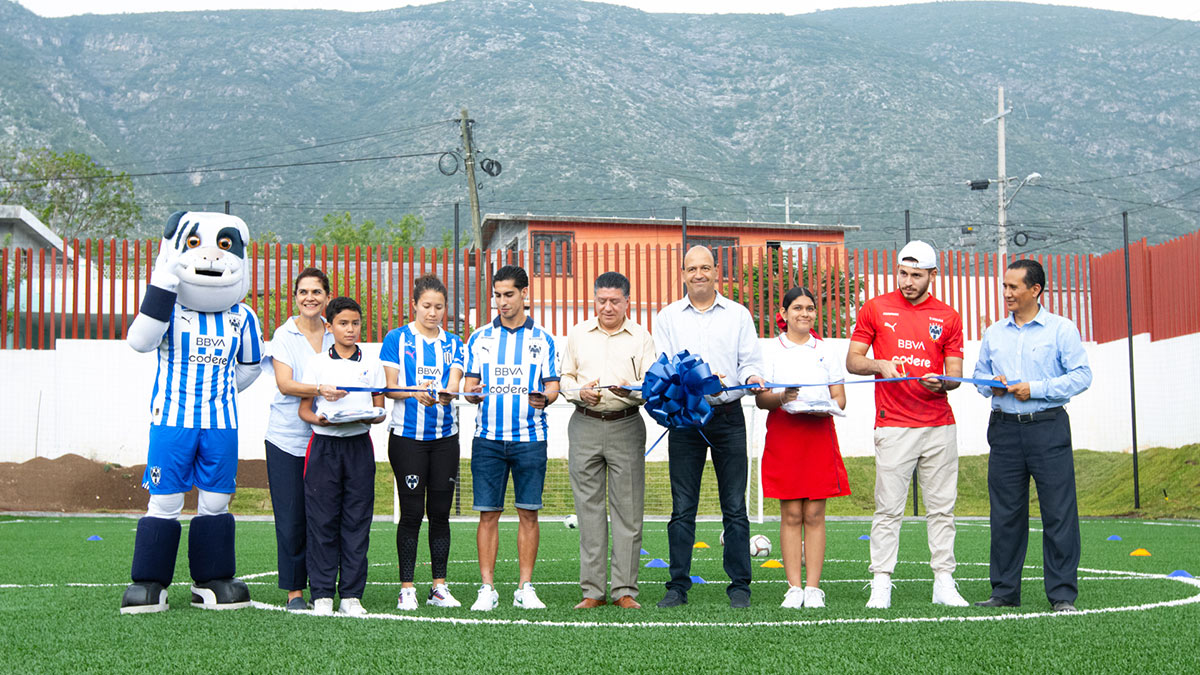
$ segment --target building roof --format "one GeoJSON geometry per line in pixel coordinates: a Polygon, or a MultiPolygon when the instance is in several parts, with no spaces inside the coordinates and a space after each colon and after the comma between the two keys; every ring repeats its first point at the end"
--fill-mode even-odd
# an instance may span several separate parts
{"type": "Polygon", "coordinates": [[[44,246],[37,246],[36,248],[52,247],[60,251],[64,250],[64,241],[46,226],[33,214],[24,207],[17,205],[0,205],[0,223],[13,226],[14,231],[21,230],[32,240],[44,242],[44,246]]]}
{"type": "MultiPolygon", "coordinates": [[[[596,224],[682,227],[681,218],[642,218],[583,216],[540,215],[532,214],[501,214],[485,214],[481,227],[483,237],[486,241],[500,222],[555,222],[596,224]]],[[[833,225],[781,222],[696,220],[688,219],[688,228],[698,228],[715,227],[778,230],[786,230],[796,232],[842,232],[860,230],[860,225],[833,225]]]]}

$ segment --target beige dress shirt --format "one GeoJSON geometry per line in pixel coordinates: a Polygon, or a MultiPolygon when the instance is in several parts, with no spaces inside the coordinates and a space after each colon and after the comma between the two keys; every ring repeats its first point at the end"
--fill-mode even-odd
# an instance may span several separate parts
{"type": "MultiPolygon", "coordinates": [[[[567,337],[567,344],[560,372],[563,395],[577,405],[584,405],[577,389],[597,380],[600,385],[615,385],[624,382],[631,384],[640,383],[648,369],[658,357],[653,337],[641,326],[627,317],[621,327],[611,334],[600,327],[597,318],[593,317],[571,328],[567,337]]],[[[599,403],[590,409],[602,412],[614,412],[638,405],[642,402],[635,391],[633,398],[620,398],[608,390],[602,390],[599,403]]]]}

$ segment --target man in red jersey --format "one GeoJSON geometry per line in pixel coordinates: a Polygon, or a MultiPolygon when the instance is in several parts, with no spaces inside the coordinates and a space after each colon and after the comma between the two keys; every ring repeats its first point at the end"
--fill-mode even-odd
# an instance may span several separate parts
{"type": "Polygon", "coordinates": [[[931,563],[935,575],[932,603],[960,607],[969,605],[958,592],[952,576],[955,568],[953,511],[957,496],[958,461],[955,420],[946,395],[960,383],[937,379],[936,375],[962,377],[963,347],[961,317],[955,310],[930,295],[930,286],[937,273],[937,254],[927,242],[911,241],[898,255],[897,290],[868,300],[859,311],[845,365],[850,373],[888,378],[919,376],[920,380],[877,384],[875,388],[876,507],[870,537],[872,589],[867,608],[888,609],[891,603],[891,577],[897,561],[900,529],[909,486],[915,468],[923,490],[931,563]],[[866,357],[870,349],[874,358],[866,357]]]}

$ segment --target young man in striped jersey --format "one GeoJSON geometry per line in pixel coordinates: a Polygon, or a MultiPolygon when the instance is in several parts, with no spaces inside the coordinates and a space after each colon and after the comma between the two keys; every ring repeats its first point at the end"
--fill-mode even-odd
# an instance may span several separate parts
{"type": "Polygon", "coordinates": [[[492,323],[476,330],[469,339],[463,391],[482,394],[466,398],[479,406],[476,418],[476,434],[472,445],[473,509],[480,512],[477,540],[482,585],[471,610],[488,611],[497,607],[499,594],[494,588],[494,569],[498,551],[498,525],[503,508],[508,473],[513,475],[515,503],[519,518],[518,535],[519,583],[512,604],[525,609],[545,609],[531,583],[539,541],[538,511],[541,507],[547,457],[547,424],[544,409],[558,397],[559,386],[554,337],[525,314],[529,278],[523,268],[509,265],[498,269],[493,278],[493,296],[499,316],[492,323]]]}
{"type": "Polygon", "coordinates": [[[238,453],[236,392],[250,385],[258,375],[263,348],[258,318],[242,301],[250,285],[244,257],[249,230],[240,218],[219,213],[177,212],[169,218],[153,273],[139,312],[128,332],[127,342],[139,352],[158,351],[158,368],[152,396],[148,457],[143,485],[150,493],[147,515],[138,521],[130,584],[122,598],[121,614],[165,611],[181,532],[179,521],[185,494],[195,486],[199,490],[198,513],[189,526],[189,555],[193,606],[209,609],[225,609],[249,606],[249,591],[235,576],[234,520],[227,507],[235,488],[238,453]]]}

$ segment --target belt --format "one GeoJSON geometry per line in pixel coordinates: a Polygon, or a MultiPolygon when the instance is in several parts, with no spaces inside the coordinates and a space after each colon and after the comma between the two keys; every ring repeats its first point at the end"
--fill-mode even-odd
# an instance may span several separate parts
{"type": "Polygon", "coordinates": [[[1056,419],[1060,412],[1065,412],[1062,406],[1057,407],[1031,413],[1007,413],[997,410],[992,410],[992,418],[1010,422],[1025,424],[1056,419]]]}
{"type": "Polygon", "coordinates": [[[635,406],[616,411],[606,412],[597,411],[576,405],[576,412],[583,415],[605,421],[614,421],[624,419],[639,414],[639,408],[635,406]]]}
{"type": "Polygon", "coordinates": [[[742,412],[742,408],[740,400],[736,400],[731,402],[711,406],[715,415],[728,415],[739,414],[742,412]]]}

